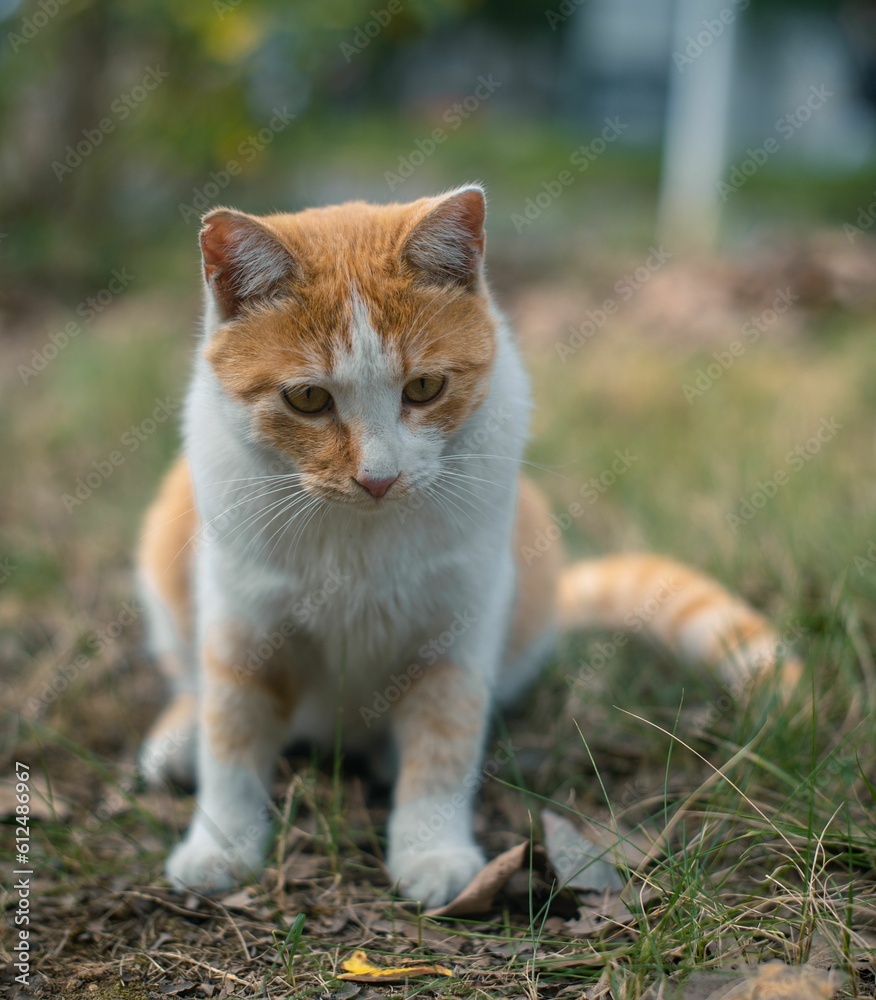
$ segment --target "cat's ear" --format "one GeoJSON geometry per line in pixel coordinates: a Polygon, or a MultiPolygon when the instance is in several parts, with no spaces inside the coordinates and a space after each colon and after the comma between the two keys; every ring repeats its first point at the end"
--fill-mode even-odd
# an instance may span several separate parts
{"type": "Polygon", "coordinates": [[[214,297],[223,319],[232,319],[247,301],[268,295],[286,278],[300,275],[300,268],[289,249],[265,227],[252,217],[226,209],[217,209],[204,216],[200,237],[204,278],[214,297]]]}
{"type": "Polygon", "coordinates": [[[402,260],[422,274],[430,283],[468,287],[476,283],[481,274],[485,243],[484,224],[486,211],[485,196],[482,187],[472,185],[457,190],[443,197],[414,227],[404,241],[401,252],[402,260]]]}

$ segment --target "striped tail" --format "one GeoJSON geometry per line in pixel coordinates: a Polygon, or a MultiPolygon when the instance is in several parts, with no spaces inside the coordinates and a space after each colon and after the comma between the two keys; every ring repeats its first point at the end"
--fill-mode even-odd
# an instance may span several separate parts
{"type": "Polygon", "coordinates": [[[782,694],[787,697],[795,688],[803,667],[790,651],[788,635],[780,637],[766,619],[711,578],[670,559],[656,555],[626,554],[574,563],[563,571],[558,582],[559,621],[563,629],[608,629],[643,634],[689,664],[714,669],[725,683],[737,688],[778,672],[782,694]]]}

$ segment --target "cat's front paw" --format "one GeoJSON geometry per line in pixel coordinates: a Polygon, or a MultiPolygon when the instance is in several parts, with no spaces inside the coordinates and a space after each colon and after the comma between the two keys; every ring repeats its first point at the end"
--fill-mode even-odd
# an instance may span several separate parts
{"type": "Polygon", "coordinates": [[[222,847],[205,828],[195,825],[183,841],[173,850],[166,864],[166,875],[175,888],[195,890],[209,895],[228,891],[258,872],[262,868],[263,858],[261,839],[255,843],[222,847]]]}
{"type": "Polygon", "coordinates": [[[422,853],[406,851],[390,859],[388,867],[395,881],[397,890],[401,895],[420,902],[427,908],[441,906],[455,898],[484,866],[486,862],[483,852],[476,845],[464,847],[450,847],[428,851],[422,853]]]}

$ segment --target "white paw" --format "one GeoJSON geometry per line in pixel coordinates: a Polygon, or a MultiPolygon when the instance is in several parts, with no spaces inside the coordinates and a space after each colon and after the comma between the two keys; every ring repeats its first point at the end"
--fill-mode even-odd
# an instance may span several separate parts
{"type": "Polygon", "coordinates": [[[164,788],[168,782],[190,791],[195,787],[196,767],[196,703],[194,697],[186,694],[178,696],[164,712],[151,729],[142,746],[138,758],[139,769],[149,785],[154,788],[164,788]]]}
{"type": "Polygon", "coordinates": [[[173,850],[166,864],[166,876],[177,889],[193,889],[206,894],[224,892],[234,887],[259,871],[263,862],[263,837],[258,837],[253,841],[235,844],[224,847],[215,840],[205,828],[196,822],[182,842],[173,850]]]}
{"type": "Polygon", "coordinates": [[[424,907],[429,908],[441,906],[455,898],[460,892],[484,866],[486,862],[482,851],[476,845],[462,847],[449,847],[420,853],[406,850],[390,857],[388,866],[400,894],[422,903],[424,907]]]}
{"type": "Polygon", "coordinates": [[[150,787],[157,790],[165,789],[168,784],[187,791],[194,790],[196,783],[195,740],[191,738],[191,748],[181,741],[169,749],[167,739],[155,740],[147,739],[142,746],[138,759],[139,770],[150,787]]]}

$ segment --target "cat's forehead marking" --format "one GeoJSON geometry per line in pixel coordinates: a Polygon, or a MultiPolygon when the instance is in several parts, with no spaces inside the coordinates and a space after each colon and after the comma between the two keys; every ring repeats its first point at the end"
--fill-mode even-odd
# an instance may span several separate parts
{"type": "MultiPolygon", "coordinates": [[[[399,411],[399,397],[398,382],[402,372],[402,365],[393,345],[377,333],[369,310],[356,288],[352,285],[349,305],[350,327],[345,346],[336,352],[330,376],[340,394],[337,400],[339,418],[346,424],[349,432],[356,439],[386,430],[395,422],[399,411]]],[[[357,444],[362,448],[362,439],[357,444]]]]}
{"type": "Polygon", "coordinates": [[[378,381],[387,376],[398,377],[402,371],[394,342],[379,334],[370,312],[356,285],[351,284],[349,300],[349,336],[346,349],[339,352],[335,368],[336,374],[347,377],[350,381],[373,380],[378,381]]]}

